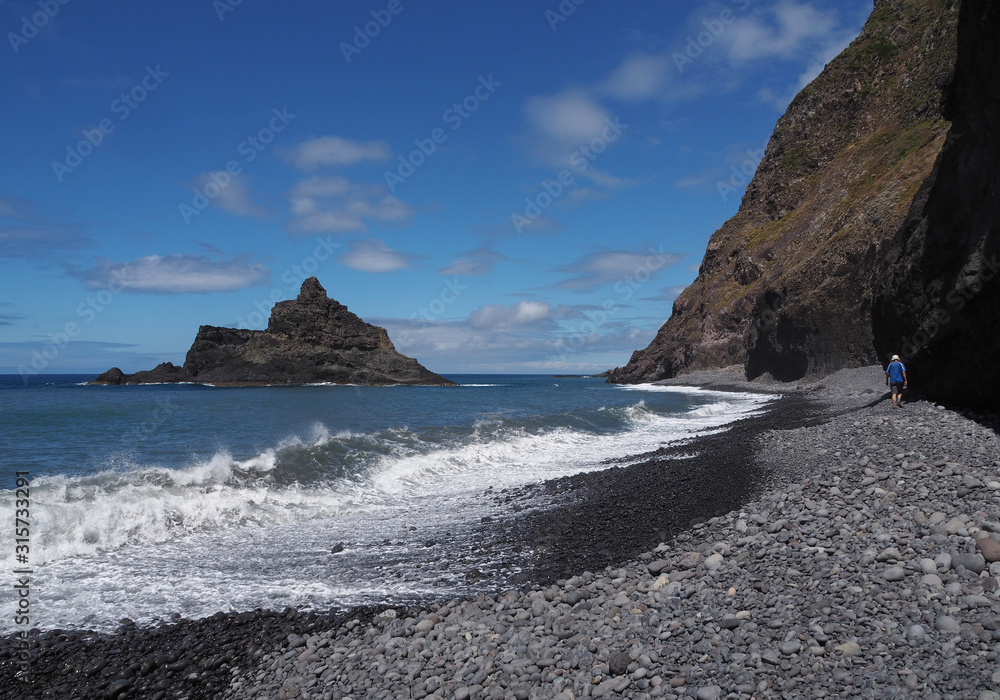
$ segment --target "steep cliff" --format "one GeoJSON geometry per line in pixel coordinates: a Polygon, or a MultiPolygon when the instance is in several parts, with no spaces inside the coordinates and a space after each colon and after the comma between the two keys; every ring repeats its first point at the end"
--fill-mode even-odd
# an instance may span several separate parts
{"type": "Polygon", "coordinates": [[[675,376],[691,370],[741,365],[750,379],[765,373],[784,381],[872,363],[878,359],[870,320],[881,247],[899,232],[945,145],[949,124],[942,110],[956,64],[959,3],[947,0],[876,0],[874,10],[859,37],[796,97],[778,122],[737,214],[712,235],[697,278],[674,302],[672,314],[647,349],[635,352],[627,365],[611,372],[609,382],[642,382],[675,376]]]}
{"type": "Polygon", "coordinates": [[[945,109],[945,116],[953,122],[946,147],[942,150],[936,168],[913,205],[907,221],[889,245],[880,270],[873,306],[873,326],[876,350],[882,359],[896,351],[905,358],[912,384],[939,400],[981,407],[1000,408],[1000,369],[996,360],[1000,354],[1000,196],[1000,4],[994,0],[964,0],[960,16],[958,64],[945,109]]]}
{"type": "Polygon", "coordinates": [[[91,384],[134,384],[172,382],[191,382],[230,386],[316,383],[321,382],[370,385],[405,384],[452,385],[450,381],[426,369],[415,360],[396,351],[384,328],[368,324],[341,304],[331,299],[314,276],[304,281],[297,299],[275,303],[266,330],[260,331],[207,326],[201,326],[181,368],[167,362],[150,371],[126,375],[115,367],[94,380],[91,384]]]}

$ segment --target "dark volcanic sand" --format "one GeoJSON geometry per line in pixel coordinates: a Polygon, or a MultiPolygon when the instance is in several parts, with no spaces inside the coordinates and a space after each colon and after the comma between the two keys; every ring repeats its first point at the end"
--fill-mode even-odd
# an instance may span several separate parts
{"type": "Polygon", "coordinates": [[[595,571],[631,560],[667,541],[695,523],[735,510],[759,494],[772,476],[767,466],[757,460],[757,437],[767,431],[793,429],[819,421],[820,408],[817,402],[797,393],[780,398],[761,414],[733,423],[723,432],[640,456],[644,461],[601,471],[564,477],[526,490],[541,492],[554,499],[557,507],[535,511],[513,521],[507,533],[509,548],[530,546],[535,552],[523,577],[526,581],[544,583],[570,577],[586,570],[595,571]]]}
{"type": "MultiPolygon", "coordinates": [[[[500,560],[519,560],[524,570],[513,585],[548,582],[627,561],[665,542],[694,523],[734,510],[759,494],[773,474],[757,460],[758,436],[767,431],[789,429],[821,421],[821,405],[801,394],[780,397],[762,414],[735,422],[724,432],[641,456],[640,462],[554,480],[506,498],[529,505],[537,498],[553,503],[552,507],[529,510],[517,516],[485,524],[477,546],[492,549],[500,560]]],[[[126,621],[114,635],[75,630],[42,632],[34,638],[31,654],[32,681],[27,685],[15,679],[17,650],[13,638],[0,639],[0,699],[25,700],[32,698],[212,698],[226,688],[234,665],[246,668],[247,662],[286,642],[288,635],[337,628],[352,620],[368,621],[382,607],[320,613],[295,611],[222,613],[200,620],[181,620],[143,628],[126,621]]]]}

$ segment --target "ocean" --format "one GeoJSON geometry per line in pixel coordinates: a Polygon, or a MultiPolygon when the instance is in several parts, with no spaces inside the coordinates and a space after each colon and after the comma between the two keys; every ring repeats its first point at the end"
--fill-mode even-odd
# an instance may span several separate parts
{"type": "MultiPolygon", "coordinates": [[[[609,468],[608,462],[711,432],[761,409],[773,396],[647,385],[621,387],[597,378],[495,375],[449,375],[458,387],[403,387],[317,386],[234,388],[188,385],[85,387],[91,375],[37,375],[0,377],[0,433],[4,452],[0,471],[0,568],[14,584],[14,569],[31,570],[31,624],[43,629],[83,627],[110,631],[125,617],[144,625],[178,614],[191,618],[232,611],[293,607],[322,610],[374,604],[414,604],[464,595],[504,584],[518,569],[517,559],[475,545],[478,529],[502,507],[505,490],[577,473],[609,468]],[[29,535],[16,541],[15,522],[18,472],[29,481],[29,535]]],[[[0,596],[0,635],[14,631],[15,598],[0,596]]]]}

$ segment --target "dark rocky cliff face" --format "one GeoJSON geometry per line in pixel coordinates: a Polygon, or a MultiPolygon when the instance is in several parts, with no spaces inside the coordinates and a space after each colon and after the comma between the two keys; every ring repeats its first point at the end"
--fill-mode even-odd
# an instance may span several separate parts
{"type": "Polygon", "coordinates": [[[1000,366],[1000,189],[1000,2],[985,0],[964,0],[958,31],[959,45],[957,70],[944,110],[952,126],[933,173],[911,209],[910,216],[889,245],[880,272],[873,307],[874,344],[881,359],[898,352],[907,364],[911,382],[939,400],[982,407],[1000,407],[1000,366]]]}
{"type": "MultiPolygon", "coordinates": [[[[842,368],[871,364],[895,352],[906,353],[899,343],[954,291],[978,275],[997,248],[997,121],[998,75],[996,3],[983,0],[879,0],[861,35],[797,96],[779,122],[737,214],[712,236],[697,278],[675,301],[672,314],[648,348],[634,353],[627,366],[611,371],[609,382],[642,382],[675,376],[690,370],[742,365],[749,379],[767,373],[782,381],[822,375],[842,368]]],[[[969,350],[952,348],[951,333],[997,337],[995,285],[991,296],[984,291],[968,302],[946,331],[940,329],[912,360],[922,375],[940,362],[966,363],[976,342],[961,343],[969,350]]],[[[942,386],[928,380],[924,387],[943,396],[951,373],[939,371],[942,386]]]]}
{"type": "Polygon", "coordinates": [[[298,298],[274,304],[267,330],[261,331],[201,326],[181,368],[167,362],[150,371],[126,375],[116,368],[102,374],[92,384],[135,384],[184,381],[228,386],[245,385],[299,384],[323,382],[371,385],[402,384],[451,385],[450,381],[426,369],[415,360],[397,352],[384,328],[369,324],[329,297],[316,278],[312,277],[303,282],[298,298]]]}

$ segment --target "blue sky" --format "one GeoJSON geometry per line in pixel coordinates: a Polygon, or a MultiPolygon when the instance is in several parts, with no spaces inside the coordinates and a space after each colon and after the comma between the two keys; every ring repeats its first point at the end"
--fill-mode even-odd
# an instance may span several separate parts
{"type": "Polygon", "coordinates": [[[316,275],[332,296],[369,322],[385,326],[398,349],[438,372],[591,372],[618,366],[652,339],[679,291],[694,279],[708,238],[735,210],[776,122],[794,94],[857,35],[871,10],[871,0],[720,0],[709,2],[562,0],[394,0],[268,3],[261,0],[162,0],[140,3],[57,0],[0,0],[3,157],[0,161],[0,373],[134,371],[168,360],[180,364],[200,324],[263,328],[272,302],[294,297],[304,276],[316,275]]]}

